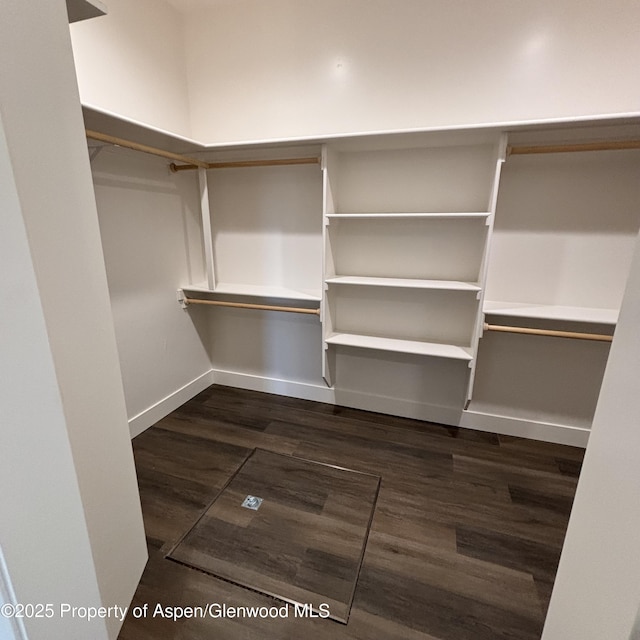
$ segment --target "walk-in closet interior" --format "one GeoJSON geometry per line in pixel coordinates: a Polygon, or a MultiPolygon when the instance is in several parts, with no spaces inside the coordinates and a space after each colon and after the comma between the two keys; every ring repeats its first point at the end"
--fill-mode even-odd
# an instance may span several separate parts
{"type": "MultiPolygon", "coordinates": [[[[581,446],[586,445],[640,223],[638,170],[640,127],[636,123],[531,127],[509,131],[494,128],[349,137],[298,146],[271,145],[204,152],[195,147],[188,150],[213,168],[173,162],[174,174],[167,161],[90,139],[93,172],[117,330],[124,356],[123,375],[132,382],[126,396],[133,404],[151,382],[143,370],[150,357],[169,357],[172,348],[183,353],[185,335],[168,337],[174,343],[157,352],[158,339],[166,340],[169,326],[188,326],[205,367],[210,356],[213,380],[218,383],[442,423],[581,446]],[[134,295],[154,295],[170,325],[150,330],[134,295]],[[162,285],[176,290],[173,297],[159,297],[162,285]]],[[[118,120],[85,108],[89,129],[120,133],[118,120]]]]}
{"type": "MultiPolygon", "coordinates": [[[[7,317],[7,361],[52,358],[41,374],[60,422],[57,472],[43,453],[32,456],[33,468],[64,480],[74,499],[55,517],[74,521],[74,539],[83,553],[73,588],[56,591],[55,602],[128,607],[121,619],[106,613],[99,622],[61,616],[12,622],[6,638],[289,638],[456,640],[628,640],[640,599],[629,534],[640,520],[632,495],[638,478],[637,425],[640,232],[640,5],[634,0],[587,4],[571,0],[524,5],[498,0],[477,8],[464,1],[294,0],[38,0],[27,8],[9,0],[0,29],[0,52],[25,57],[23,73],[2,62],[0,178],[6,203],[7,274],[2,290],[44,316],[33,344],[16,308],[7,317]],[[211,605],[268,612],[263,615],[212,614],[211,605]],[[56,203],[49,219],[42,212],[46,202],[56,203]]],[[[33,593],[46,603],[49,580],[34,591],[35,570],[24,561],[25,538],[16,523],[0,539],[0,603],[13,607],[33,593]]],[[[11,460],[23,460],[29,426],[44,419],[12,408],[11,460]]],[[[7,466],[7,479],[45,504],[27,467],[7,466]]],[[[18,376],[6,376],[6,400],[28,406],[18,376]]]]}

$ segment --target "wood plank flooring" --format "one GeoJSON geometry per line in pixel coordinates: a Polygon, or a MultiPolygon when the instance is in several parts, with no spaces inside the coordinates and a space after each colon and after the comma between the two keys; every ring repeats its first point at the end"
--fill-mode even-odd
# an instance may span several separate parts
{"type": "Polygon", "coordinates": [[[210,574],[289,602],[306,604],[340,622],[347,622],[372,518],[380,480],[379,476],[347,470],[257,448],[195,525],[167,557],[210,574]],[[255,511],[241,505],[247,496],[257,496],[264,501],[255,511]]]}
{"type": "MultiPolygon", "coordinates": [[[[213,386],[136,438],[134,448],[150,558],[131,607],[150,605],[146,614],[136,619],[130,612],[119,636],[120,640],[282,639],[337,640],[539,640],[542,630],[583,455],[580,449],[461,429],[318,403],[217,386],[213,386]],[[160,607],[203,607],[210,603],[232,607],[281,607],[281,602],[166,559],[165,555],[195,523],[255,447],[382,476],[376,508],[348,624],[326,619],[290,616],[278,618],[224,617],[186,617],[176,621],[159,614],[160,607]]],[[[322,571],[322,557],[318,556],[316,570],[322,571]]]]}

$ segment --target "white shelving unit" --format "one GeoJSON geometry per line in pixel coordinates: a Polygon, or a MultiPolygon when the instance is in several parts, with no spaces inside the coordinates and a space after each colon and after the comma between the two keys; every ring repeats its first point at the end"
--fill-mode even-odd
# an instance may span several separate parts
{"type": "Polygon", "coordinates": [[[403,215],[373,217],[327,216],[327,236],[333,269],[326,273],[327,277],[340,276],[385,277],[405,279],[440,280],[451,280],[467,282],[478,282],[487,237],[489,215],[464,217],[423,216],[409,217],[403,215]]]}
{"type": "MultiPolygon", "coordinates": [[[[207,281],[182,286],[188,296],[233,302],[320,309],[321,325],[313,314],[232,312],[217,306],[210,318],[211,362],[218,382],[479,429],[585,445],[608,353],[608,343],[483,331],[483,322],[573,332],[613,333],[639,218],[637,177],[640,164],[638,151],[512,156],[503,170],[506,135],[498,129],[418,132],[311,141],[258,144],[220,150],[85,107],[87,128],[211,161],[322,155],[322,167],[288,166],[202,171],[209,181],[209,196],[203,199],[205,249],[211,266],[207,281]]],[[[614,122],[600,126],[528,128],[509,137],[512,144],[584,141],[590,137],[640,139],[640,125],[614,122]]]]}
{"type": "MultiPolygon", "coordinates": [[[[256,166],[210,169],[201,176],[201,191],[204,195],[203,210],[205,235],[210,228],[210,238],[205,237],[205,248],[211,273],[209,282],[182,286],[183,291],[210,294],[208,298],[247,298],[254,302],[278,302],[322,301],[322,271],[321,174],[318,165],[256,166]]],[[[260,157],[260,153],[248,154],[209,153],[206,160],[213,163],[252,160],[260,157]]],[[[273,159],[311,155],[320,156],[317,148],[278,149],[267,156],[273,159]]]]}
{"type": "MultiPolygon", "coordinates": [[[[614,331],[640,220],[638,177],[640,169],[640,153],[636,150],[609,150],[584,152],[512,155],[506,164],[496,212],[483,313],[489,324],[518,328],[611,335],[614,331]]],[[[501,428],[543,437],[552,432],[562,433],[567,443],[586,443],[609,353],[609,342],[490,331],[481,338],[473,396],[462,424],[501,428]]],[[[612,140],[624,130],[603,128],[591,132],[579,129],[543,133],[518,131],[510,137],[509,144],[520,145],[588,141],[589,134],[612,140]]]]}
{"type": "MultiPolygon", "coordinates": [[[[323,328],[325,348],[323,374],[327,384],[334,385],[340,372],[340,348],[376,351],[383,360],[383,352],[409,355],[422,359],[424,366],[438,369],[438,361],[447,360],[466,364],[457,374],[466,379],[474,361],[481,305],[485,261],[490,235],[496,176],[495,168],[500,152],[498,136],[470,146],[459,143],[442,146],[425,144],[400,148],[366,148],[324,149],[325,255],[325,294],[323,300],[323,328]]],[[[460,410],[466,400],[460,397],[460,410]]]]}

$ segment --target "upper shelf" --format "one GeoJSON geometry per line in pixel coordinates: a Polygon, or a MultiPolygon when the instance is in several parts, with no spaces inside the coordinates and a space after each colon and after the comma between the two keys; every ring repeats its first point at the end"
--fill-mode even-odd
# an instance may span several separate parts
{"type": "Polygon", "coordinates": [[[312,301],[321,301],[321,291],[299,290],[275,286],[266,286],[246,284],[224,283],[218,283],[214,289],[210,289],[206,283],[191,285],[186,285],[182,287],[183,291],[198,293],[203,293],[244,296],[287,300],[312,301]]]}
{"type": "MultiPolygon", "coordinates": [[[[342,134],[220,143],[199,141],[102,108],[86,103],[82,105],[85,128],[168,151],[187,155],[204,154],[207,160],[215,161],[219,159],[217,154],[232,154],[234,160],[241,160],[262,153],[272,154],[276,150],[306,147],[317,147],[325,143],[339,151],[361,151],[385,149],[408,149],[422,147],[462,146],[496,143],[500,135],[508,129],[510,139],[521,144],[563,140],[584,139],[596,124],[600,125],[595,131],[599,138],[614,139],[640,138],[640,121],[637,115],[593,118],[578,122],[571,118],[535,123],[513,123],[509,125],[457,126],[342,134]]],[[[69,7],[73,4],[88,8],[105,6],[98,0],[68,0],[69,7]]]]}
{"type": "MultiPolygon", "coordinates": [[[[540,144],[552,142],[592,139],[623,139],[640,137],[640,122],[637,114],[575,118],[570,117],[539,121],[518,121],[497,124],[436,126],[407,129],[317,135],[230,142],[200,141],[180,135],[105,109],[97,105],[83,103],[83,113],[87,128],[140,143],[158,147],[172,152],[188,154],[198,152],[235,150],[240,153],[294,146],[330,144],[337,151],[368,151],[384,149],[405,149],[421,147],[465,146],[496,143],[501,133],[508,131],[511,144],[540,144]]],[[[100,7],[104,6],[100,0],[68,0],[68,5],[74,4],[100,7]]]]}
{"type": "Polygon", "coordinates": [[[575,322],[581,322],[599,324],[616,325],[618,317],[618,309],[609,309],[551,305],[537,305],[529,303],[522,303],[491,301],[485,300],[483,310],[484,314],[501,315],[499,316],[575,322]]]}
{"type": "Polygon", "coordinates": [[[470,291],[477,292],[482,289],[477,283],[445,280],[430,280],[424,279],[402,278],[372,277],[348,276],[335,276],[324,281],[329,284],[403,288],[451,290],[454,291],[470,291]]]}
{"type": "Polygon", "coordinates": [[[82,108],[84,123],[86,129],[125,139],[138,144],[146,145],[174,153],[191,155],[204,151],[205,147],[196,141],[123,116],[119,116],[104,110],[89,105],[83,104],[82,108]]]}
{"type": "Polygon", "coordinates": [[[453,219],[486,218],[491,215],[490,212],[453,212],[449,213],[441,212],[435,212],[433,213],[365,213],[327,214],[327,218],[334,219],[427,219],[453,219]]]}

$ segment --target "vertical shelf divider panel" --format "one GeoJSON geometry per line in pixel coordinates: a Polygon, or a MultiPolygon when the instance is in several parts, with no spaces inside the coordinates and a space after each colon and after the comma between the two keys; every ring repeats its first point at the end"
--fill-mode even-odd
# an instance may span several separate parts
{"type": "Polygon", "coordinates": [[[322,149],[323,199],[323,275],[321,312],[322,334],[322,376],[328,387],[332,387],[335,379],[335,353],[328,345],[326,341],[333,332],[333,324],[331,310],[328,303],[328,285],[325,280],[336,275],[335,265],[329,232],[330,216],[336,213],[337,182],[337,153],[325,144],[322,149]]]}
{"type": "Polygon", "coordinates": [[[207,281],[207,286],[211,291],[215,291],[215,275],[214,266],[213,243],[211,223],[211,215],[209,195],[207,170],[203,168],[198,168],[198,177],[200,196],[200,200],[204,246],[204,253],[207,281]]]}
{"type": "Polygon", "coordinates": [[[483,312],[491,244],[494,225],[496,208],[502,170],[506,158],[508,137],[506,133],[502,133],[496,147],[495,172],[488,205],[489,216],[488,221],[488,227],[484,253],[480,270],[479,284],[481,288],[478,297],[479,301],[471,348],[474,358],[470,366],[470,371],[465,408],[467,408],[472,398],[477,361],[476,357],[478,352],[479,341],[483,333],[484,314],[483,312]]]}

